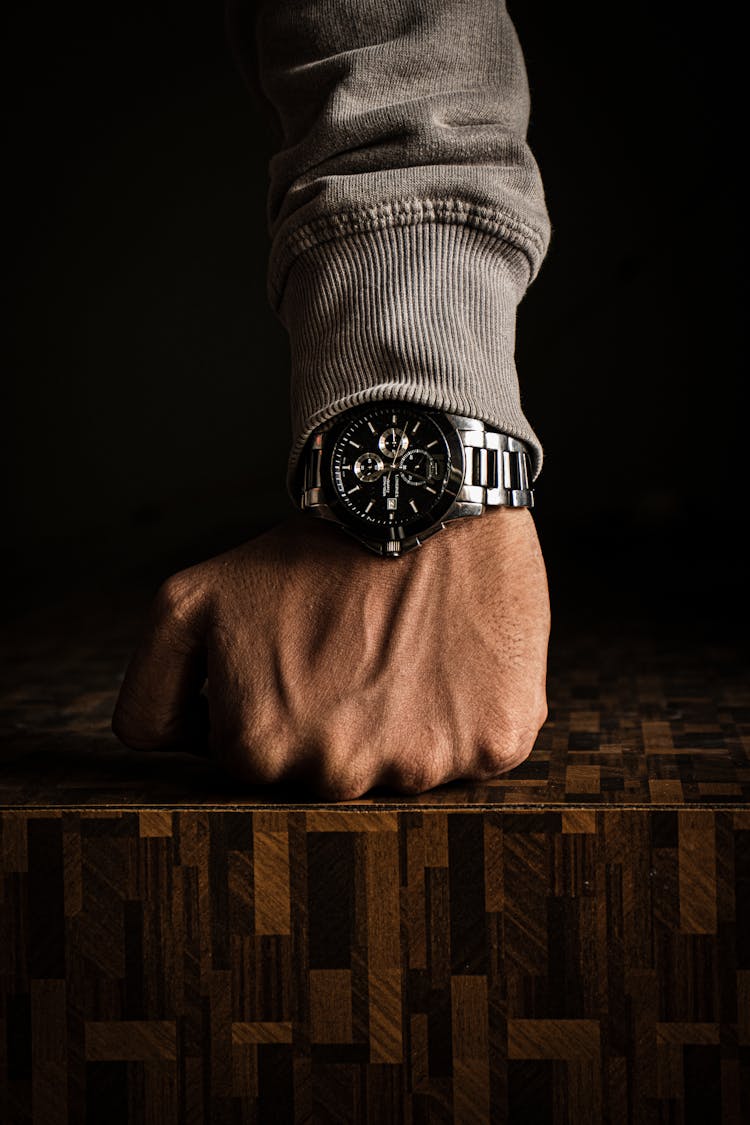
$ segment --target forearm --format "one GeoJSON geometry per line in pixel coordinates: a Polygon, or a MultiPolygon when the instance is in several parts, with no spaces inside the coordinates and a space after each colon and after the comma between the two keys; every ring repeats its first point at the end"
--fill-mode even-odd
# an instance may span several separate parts
{"type": "Polygon", "coordinates": [[[516,306],[539,268],[550,236],[540,175],[525,139],[530,107],[523,56],[507,12],[499,0],[438,0],[384,6],[369,0],[283,2],[264,0],[257,6],[254,53],[248,60],[278,125],[279,149],[271,162],[268,217],[272,241],[268,276],[270,301],[290,334],[292,365],[293,444],[289,465],[290,483],[305,439],[317,424],[353,403],[384,397],[401,398],[480,418],[530,444],[535,477],[541,466],[541,445],[522,412],[513,354],[516,306]]]}

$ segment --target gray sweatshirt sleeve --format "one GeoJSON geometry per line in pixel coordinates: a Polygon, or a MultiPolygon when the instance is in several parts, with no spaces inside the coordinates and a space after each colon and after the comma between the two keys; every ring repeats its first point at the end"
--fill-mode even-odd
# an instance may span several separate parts
{"type": "Polygon", "coordinates": [[[292,428],[287,484],[290,490],[303,444],[316,425],[352,405],[388,396],[477,417],[529,443],[536,478],[542,465],[542,448],[522,410],[514,357],[516,307],[545,256],[550,230],[539,171],[525,139],[529,114],[528,82],[518,40],[503,0],[259,0],[253,10],[255,80],[279,141],[269,168],[268,219],[271,243],[268,271],[268,298],[290,337],[292,428]]]}

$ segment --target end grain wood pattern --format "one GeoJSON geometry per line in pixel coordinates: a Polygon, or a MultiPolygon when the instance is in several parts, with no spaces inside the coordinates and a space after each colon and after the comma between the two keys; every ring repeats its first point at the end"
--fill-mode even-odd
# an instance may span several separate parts
{"type": "Polygon", "coordinates": [[[750,810],[389,811],[360,818],[345,809],[282,811],[175,810],[157,822],[141,810],[7,810],[2,817],[0,1118],[6,1125],[161,1122],[548,1122],[552,1123],[739,1122],[750,1120],[750,810]]]}

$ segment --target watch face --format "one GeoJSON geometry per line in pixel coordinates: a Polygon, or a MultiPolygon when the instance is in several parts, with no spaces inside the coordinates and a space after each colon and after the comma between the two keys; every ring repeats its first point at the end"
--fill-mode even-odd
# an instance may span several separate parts
{"type": "Polygon", "coordinates": [[[439,414],[396,402],[367,404],[347,412],[326,436],[322,474],[331,506],[340,518],[363,533],[381,541],[404,538],[425,530],[437,522],[452,504],[463,481],[463,447],[454,428],[439,414]]]}

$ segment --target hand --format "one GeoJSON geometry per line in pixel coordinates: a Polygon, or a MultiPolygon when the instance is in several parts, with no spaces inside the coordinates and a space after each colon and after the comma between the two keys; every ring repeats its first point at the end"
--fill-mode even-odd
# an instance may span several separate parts
{"type": "Polygon", "coordinates": [[[546,573],[533,519],[526,509],[497,508],[450,524],[415,551],[395,560],[376,557],[337,527],[300,513],[240,547],[175,575],[163,585],[152,609],[150,625],[128,669],[113,717],[113,731],[132,749],[189,748],[196,733],[190,717],[207,672],[210,722],[209,751],[235,780],[251,783],[302,782],[327,799],[354,799],[378,784],[415,794],[456,778],[487,780],[515,766],[528,756],[547,713],[545,687],[550,617],[546,573]]]}

